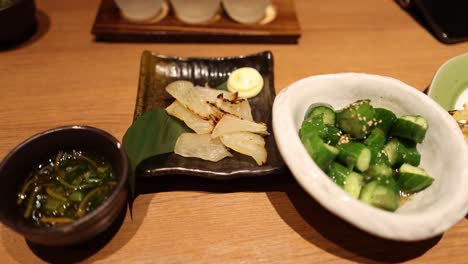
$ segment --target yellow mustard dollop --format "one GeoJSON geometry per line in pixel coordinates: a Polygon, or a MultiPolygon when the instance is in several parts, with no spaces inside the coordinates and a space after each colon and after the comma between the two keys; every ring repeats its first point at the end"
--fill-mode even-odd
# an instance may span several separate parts
{"type": "Polygon", "coordinates": [[[263,77],[256,69],[249,67],[245,67],[234,70],[228,79],[227,83],[227,87],[230,92],[237,92],[240,97],[245,98],[250,98],[255,96],[259,94],[262,89],[264,85],[263,77]]]}

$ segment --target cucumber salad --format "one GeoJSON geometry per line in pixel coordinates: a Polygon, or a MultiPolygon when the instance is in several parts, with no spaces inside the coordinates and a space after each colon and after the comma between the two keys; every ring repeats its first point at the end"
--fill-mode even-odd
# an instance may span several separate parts
{"type": "Polygon", "coordinates": [[[355,101],[343,109],[337,110],[326,104],[312,104],[307,111],[299,132],[301,140],[310,156],[321,169],[337,184],[341,187],[351,196],[373,206],[390,211],[394,211],[412,194],[420,191],[431,185],[434,179],[427,174],[424,169],[419,167],[421,156],[417,148],[417,144],[422,142],[428,129],[427,121],[420,115],[407,115],[398,117],[390,110],[383,108],[374,108],[368,99],[355,101]]]}

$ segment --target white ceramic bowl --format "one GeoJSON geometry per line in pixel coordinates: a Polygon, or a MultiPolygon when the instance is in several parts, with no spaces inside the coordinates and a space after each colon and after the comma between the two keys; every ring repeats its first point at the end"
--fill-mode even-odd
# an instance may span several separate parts
{"type": "Polygon", "coordinates": [[[296,82],[281,91],[276,97],[273,107],[273,128],[279,151],[294,176],[302,187],[324,207],[359,228],[377,236],[393,240],[412,241],[426,239],[441,234],[464,217],[468,211],[468,149],[461,132],[454,120],[446,111],[426,95],[412,87],[392,78],[374,75],[354,73],[343,73],[308,77],[296,82]],[[424,143],[417,145],[422,157],[420,166],[436,179],[431,186],[413,196],[411,200],[405,203],[395,212],[388,212],[368,205],[350,197],[327,176],[312,160],[303,146],[298,136],[298,132],[309,104],[320,102],[331,104],[336,110],[342,108],[358,99],[371,99],[372,106],[389,108],[398,116],[405,114],[419,114],[425,117],[430,125],[424,143]]]}

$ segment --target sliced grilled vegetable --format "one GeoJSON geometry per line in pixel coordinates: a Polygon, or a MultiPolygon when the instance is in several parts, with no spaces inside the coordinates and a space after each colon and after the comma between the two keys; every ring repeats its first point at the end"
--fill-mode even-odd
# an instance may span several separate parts
{"type": "Polygon", "coordinates": [[[361,172],[366,171],[369,167],[371,156],[371,152],[368,147],[363,144],[359,142],[355,142],[351,141],[351,142],[344,144],[338,144],[337,147],[339,151],[338,160],[349,168],[354,170],[354,168],[361,172]]]}
{"type": "MultiPolygon", "coordinates": [[[[258,165],[264,165],[268,156],[263,136],[269,135],[266,124],[253,121],[249,100],[239,97],[237,92],[232,93],[227,91],[212,89],[208,87],[195,87],[191,82],[180,80],[171,83],[166,87],[166,91],[177,100],[165,109],[167,113],[184,121],[187,126],[196,133],[186,133],[179,136],[175,145],[174,152],[182,156],[199,158],[210,161],[218,161],[226,157],[232,156],[228,149],[253,157],[258,165]]],[[[238,90],[248,89],[252,85],[250,75],[245,73],[255,69],[244,69],[230,75],[236,77],[229,83],[237,85],[238,90]]]]}
{"type": "Polygon", "coordinates": [[[233,115],[225,114],[218,122],[212,132],[211,137],[215,138],[225,134],[244,131],[249,132],[257,133],[263,135],[268,135],[267,126],[265,123],[258,123],[251,121],[242,119],[233,115]]]}
{"type": "Polygon", "coordinates": [[[417,192],[424,189],[430,185],[435,180],[426,173],[424,169],[410,165],[406,163],[399,168],[398,173],[398,180],[397,182],[401,190],[405,192],[412,193],[417,192]]]}
{"type": "Polygon", "coordinates": [[[248,100],[239,98],[233,101],[228,100],[223,97],[219,96],[216,100],[214,105],[223,112],[231,114],[243,119],[251,121],[253,121],[250,104],[249,104],[248,100]]]}
{"type": "Polygon", "coordinates": [[[222,112],[218,109],[209,104],[208,102],[204,101],[197,90],[191,82],[181,80],[170,83],[166,88],[166,91],[173,97],[182,105],[198,115],[202,118],[207,120],[210,119],[217,120],[222,117],[222,112]]]}
{"type": "Polygon", "coordinates": [[[379,128],[383,131],[386,136],[389,132],[392,127],[394,122],[397,118],[395,114],[391,111],[387,109],[383,108],[375,108],[376,120],[376,122],[375,127],[379,128]]]}
{"type": "Polygon", "coordinates": [[[303,143],[305,147],[309,154],[315,162],[323,171],[327,172],[331,163],[332,163],[340,151],[336,148],[327,144],[316,134],[312,135],[312,136],[304,138],[303,143]]]}
{"type": "Polygon", "coordinates": [[[183,133],[177,139],[174,150],[175,153],[184,157],[193,157],[200,158],[206,160],[215,162],[220,160],[226,157],[231,157],[232,155],[228,150],[221,142],[218,138],[212,138],[210,134],[183,133]]]}
{"type": "Polygon", "coordinates": [[[399,193],[397,185],[392,177],[387,177],[389,178],[378,180],[373,180],[364,185],[361,191],[359,199],[364,202],[373,206],[390,211],[395,211],[399,206],[399,193]]]}
{"type": "Polygon", "coordinates": [[[337,126],[345,132],[357,139],[362,139],[369,133],[375,122],[375,112],[374,108],[370,104],[370,100],[358,100],[340,111],[337,112],[336,116],[336,120],[337,126]]]}
{"type": "Polygon", "coordinates": [[[425,137],[428,127],[427,121],[422,117],[418,115],[406,115],[408,116],[403,116],[397,119],[394,124],[391,130],[391,135],[411,140],[418,143],[421,143],[425,137]]]}
{"type": "Polygon", "coordinates": [[[262,165],[266,163],[267,159],[267,152],[265,146],[265,140],[262,136],[249,132],[237,132],[235,133],[231,133],[225,134],[219,137],[222,143],[227,147],[235,151],[245,155],[251,156],[255,160],[258,165],[262,165]]]}
{"type": "Polygon", "coordinates": [[[312,104],[308,109],[305,117],[305,121],[314,117],[322,117],[323,123],[327,125],[330,125],[335,126],[336,116],[334,109],[329,105],[325,104],[312,104]]]}
{"type": "Polygon", "coordinates": [[[195,86],[195,87],[203,101],[208,102],[212,104],[216,103],[216,102],[218,98],[222,98],[225,100],[232,101],[230,102],[237,100],[238,98],[237,93],[230,93],[232,92],[217,89],[213,89],[208,87],[195,86]]]}
{"type": "Polygon", "coordinates": [[[415,143],[406,140],[395,138],[393,138],[384,146],[383,151],[386,153],[390,163],[393,168],[399,167],[402,163],[408,163],[414,166],[418,166],[420,162],[421,156],[419,152],[416,147],[415,143]]]}
{"type": "Polygon", "coordinates": [[[214,126],[213,122],[210,120],[206,120],[202,118],[198,115],[188,109],[181,104],[177,101],[175,101],[165,109],[168,114],[177,118],[181,120],[190,128],[199,134],[204,134],[209,133],[213,130],[214,126]]]}

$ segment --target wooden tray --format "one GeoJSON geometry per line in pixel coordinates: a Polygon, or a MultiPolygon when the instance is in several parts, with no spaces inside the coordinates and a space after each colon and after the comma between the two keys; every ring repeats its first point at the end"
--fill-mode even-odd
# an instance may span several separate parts
{"type": "Polygon", "coordinates": [[[159,22],[152,24],[131,23],[121,17],[120,12],[113,0],[102,0],[93,26],[92,31],[98,41],[139,42],[196,42],[200,43],[213,42],[236,43],[288,43],[292,44],[297,43],[301,34],[299,25],[296,14],[293,0],[272,0],[277,12],[275,19],[270,23],[263,25],[246,25],[238,23],[232,20],[223,12],[220,18],[214,22],[202,25],[189,25],[179,21],[171,10],[167,16],[159,22]]]}

